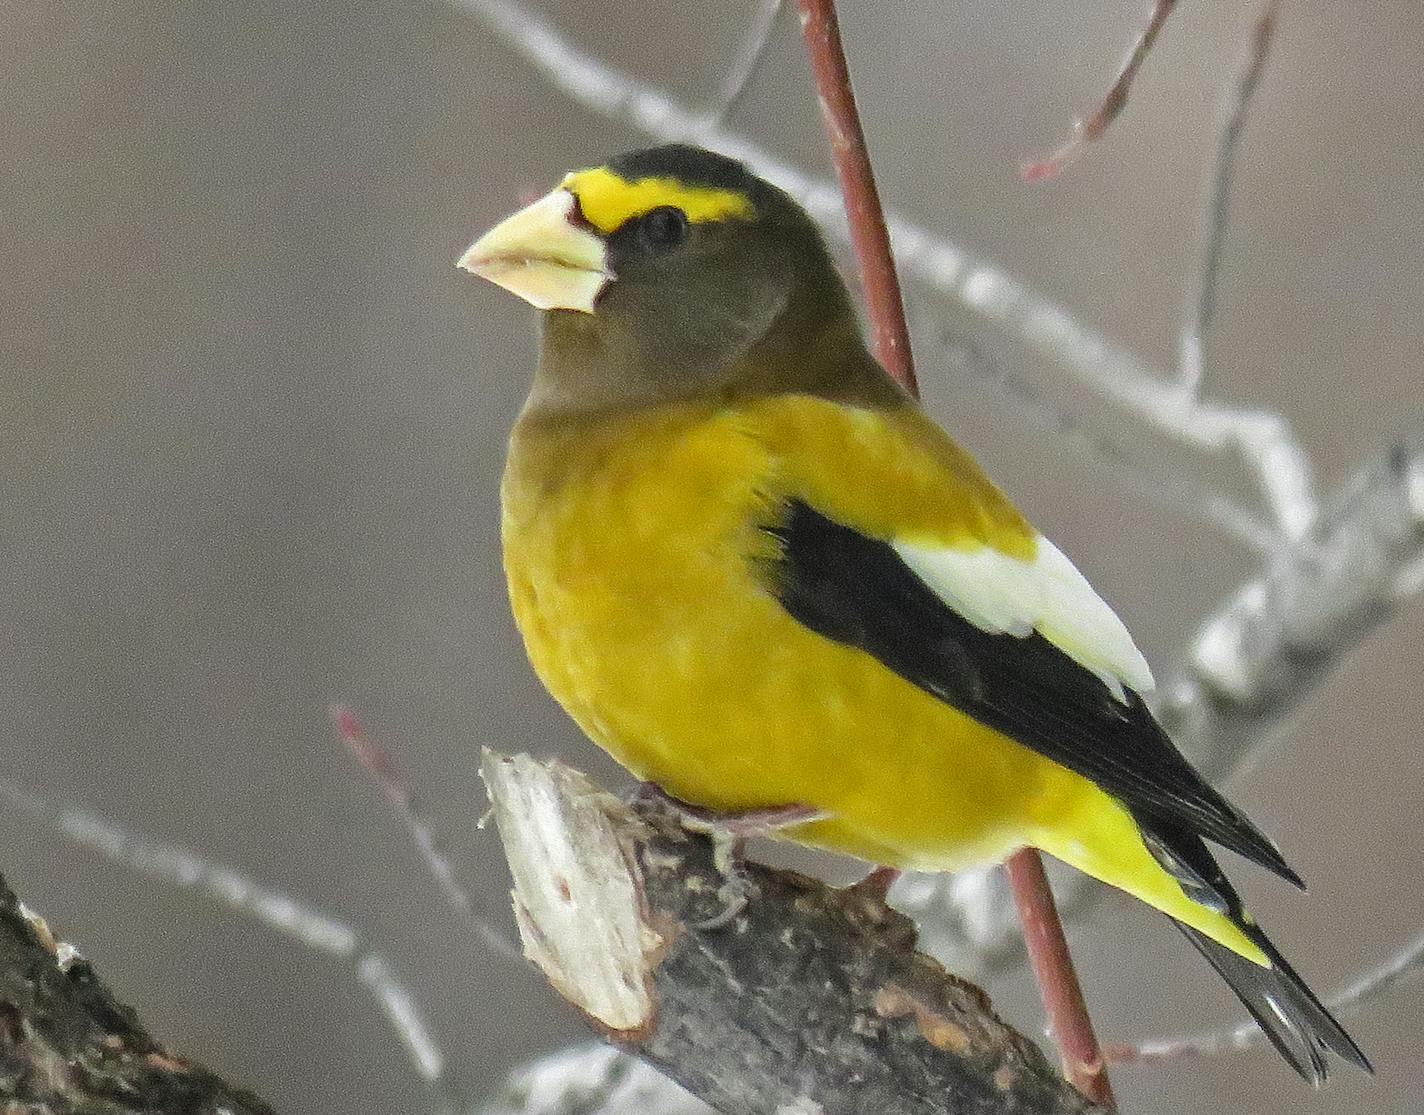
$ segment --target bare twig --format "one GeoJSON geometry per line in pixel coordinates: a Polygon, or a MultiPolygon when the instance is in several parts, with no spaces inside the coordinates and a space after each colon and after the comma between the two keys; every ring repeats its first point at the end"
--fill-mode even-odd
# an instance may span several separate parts
{"type": "MultiPolygon", "coordinates": [[[[1105,1055],[1114,1063],[1148,1062],[1213,1056],[1263,1047],[1267,1040],[1264,1033],[1254,1022],[1248,1021],[1228,1028],[1185,1037],[1161,1039],[1134,1044],[1115,1044],[1105,1048],[1105,1055]]],[[[1359,1014],[1366,1006],[1400,983],[1417,978],[1424,970],[1424,933],[1383,964],[1360,976],[1342,991],[1326,1000],[1326,1005],[1336,1017],[1346,1018],[1359,1014]]]]}
{"type": "Polygon", "coordinates": [[[360,720],[351,708],[333,703],[328,711],[343,743],[376,783],[389,807],[407,829],[429,872],[441,889],[448,905],[484,945],[497,955],[522,965],[521,951],[509,935],[500,928],[493,912],[485,908],[458,879],[452,862],[443,849],[435,829],[421,814],[412,801],[407,784],[389,755],[370,741],[360,720]]]}
{"type": "Polygon", "coordinates": [[[1074,162],[1090,144],[1098,140],[1125,108],[1132,83],[1155,43],[1159,33],[1176,6],[1178,0],[1154,0],[1147,22],[1105,96],[1091,115],[1074,121],[1072,135],[1059,149],[1046,158],[1025,165],[1021,172],[1025,180],[1034,181],[1054,177],[1074,162]]]}
{"type": "Polygon", "coordinates": [[[940,259],[937,250],[920,257],[912,247],[908,256],[897,234],[897,255],[907,273],[963,300],[988,319],[1002,325],[1024,342],[1048,355],[1101,398],[1138,418],[1146,425],[1186,445],[1211,453],[1235,451],[1261,492],[1277,533],[1296,538],[1308,528],[1317,510],[1313,472],[1308,458],[1282,415],[1249,406],[1234,407],[1206,399],[1195,400],[1182,395],[1175,378],[1150,372],[1137,359],[1073,319],[1066,311],[991,266],[977,264],[965,274],[962,258],[940,259]]]}
{"type": "Polygon", "coordinates": [[[816,83],[823,119],[840,183],[853,246],[868,307],[873,351],[882,365],[912,395],[918,394],[903,301],[887,228],[854,95],[833,0],[798,0],[801,26],[816,83]]]}
{"type": "Polygon", "coordinates": [[[651,802],[628,807],[565,766],[487,754],[482,767],[515,883],[515,912],[528,953],[601,1032],[641,1055],[720,1110],[759,1115],[802,1111],[836,1115],[873,1111],[886,1115],[987,1115],[991,1112],[1082,1113],[1100,1110],[1059,1077],[1034,1043],[997,1020],[983,994],[915,951],[912,923],[854,888],[840,891],[797,874],[749,865],[747,877],[757,896],[730,926],[710,932],[698,927],[722,902],[711,840],[685,830],[675,816],[651,802]]]}
{"type": "Polygon", "coordinates": [[[769,46],[784,0],[759,0],[758,6],[726,71],[704,119],[704,129],[713,128],[723,123],[736,107],[760,65],[769,46]]]}
{"type": "Polygon", "coordinates": [[[1306,698],[1351,649],[1395,612],[1401,601],[1420,592],[1421,582],[1408,574],[1424,559],[1424,431],[1419,431],[1368,462],[1332,496],[1308,533],[1266,565],[1197,629],[1184,677],[1166,689],[1159,712],[1175,739],[1210,779],[1220,780],[1240,763],[1256,743],[1306,698]]]}
{"type": "Polygon", "coordinates": [[[1005,865],[1021,923],[1026,947],[1038,984],[1053,1037],[1059,1047],[1066,1076],[1086,1095],[1109,1108],[1115,1103],[1106,1067],[1070,953],[1040,854],[1027,848],[1011,857],[1005,865]]]}
{"type": "Polygon", "coordinates": [[[0,1091],[7,1112],[68,1112],[113,1115],[150,1115],[157,1112],[227,1112],[231,1115],[273,1115],[272,1108],[254,1094],[231,1085],[203,1067],[172,1052],[149,1035],[133,1010],[118,1001],[74,946],[56,940],[45,921],[23,905],[0,878],[0,1036],[5,1052],[0,1061],[0,1091]]]}
{"type": "Polygon", "coordinates": [[[1249,110],[1268,58],[1279,11],[1279,0],[1268,0],[1253,24],[1248,55],[1229,97],[1217,145],[1206,212],[1202,258],[1179,339],[1179,380],[1183,393],[1198,398],[1204,385],[1207,341],[1215,310],[1221,257],[1227,229],[1236,158],[1249,110]]]}

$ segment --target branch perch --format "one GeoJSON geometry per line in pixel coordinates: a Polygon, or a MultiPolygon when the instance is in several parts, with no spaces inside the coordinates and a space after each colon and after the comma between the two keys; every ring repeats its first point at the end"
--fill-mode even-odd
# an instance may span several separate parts
{"type": "Polygon", "coordinates": [[[855,888],[840,891],[795,873],[747,865],[754,900],[732,925],[712,932],[694,928],[721,907],[711,842],[688,831],[654,803],[626,806],[565,766],[486,752],[482,769],[513,876],[515,910],[526,953],[605,1038],[636,1053],[720,1110],[755,1115],[813,1111],[822,1115],[991,1115],[1010,1110],[1027,1115],[1083,1115],[1103,1111],[1061,1078],[1034,1043],[998,1020],[984,994],[915,949],[911,922],[855,888]]]}
{"type": "Polygon", "coordinates": [[[5,1115],[181,1115],[224,1112],[228,1115],[273,1115],[273,1110],[252,1093],[232,1086],[210,1071],[171,1052],[148,1035],[133,1010],[118,1001],[73,946],[57,941],[42,918],[27,909],[0,877],[0,1091],[5,1115]]]}

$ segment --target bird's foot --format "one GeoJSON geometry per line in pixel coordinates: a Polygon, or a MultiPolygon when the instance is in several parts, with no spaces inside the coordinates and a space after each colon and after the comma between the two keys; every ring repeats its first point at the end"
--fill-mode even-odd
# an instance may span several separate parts
{"type": "Polygon", "coordinates": [[[748,907],[750,896],[750,886],[745,869],[745,839],[724,830],[712,829],[711,834],[713,845],[713,866],[723,880],[716,893],[722,908],[710,917],[692,923],[692,928],[701,931],[713,931],[727,926],[748,907]]]}
{"type": "Polygon", "coordinates": [[[688,830],[710,834],[721,831],[743,840],[758,836],[773,835],[781,829],[827,817],[826,812],[810,806],[794,803],[741,810],[724,811],[691,804],[670,794],[655,783],[645,781],[637,784],[627,796],[631,802],[656,802],[675,812],[688,830]]]}
{"type": "Polygon", "coordinates": [[[716,893],[723,906],[715,915],[691,925],[696,930],[715,930],[730,924],[749,904],[750,887],[745,870],[745,843],[751,837],[772,835],[783,828],[823,818],[826,814],[820,810],[800,804],[790,804],[736,811],[720,811],[694,805],[672,796],[654,783],[642,781],[630,796],[633,801],[658,802],[675,812],[687,830],[709,834],[713,843],[713,865],[724,880],[716,893]]]}

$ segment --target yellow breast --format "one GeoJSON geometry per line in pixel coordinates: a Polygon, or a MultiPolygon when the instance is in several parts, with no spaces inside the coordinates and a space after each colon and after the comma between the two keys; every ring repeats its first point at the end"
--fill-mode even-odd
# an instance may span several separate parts
{"type": "MultiPolygon", "coordinates": [[[[728,811],[796,802],[830,811],[836,818],[800,830],[797,837],[885,862],[943,867],[1000,856],[1019,842],[1040,804],[1060,799],[1077,777],[1010,742],[900,679],[862,651],[826,640],[796,623],[772,595],[758,565],[776,557],[775,541],[765,532],[786,492],[807,487],[777,448],[789,417],[784,410],[681,405],[607,422],[521,422],[514,435],[503,489],[505,560],[513,609],[532,662],[548,688],[589,735],[631,771],[694,803],[728,811]]],[[[827,404],[825,414],[798,413],[810,436],[829,436],[813,420],[857,422],[855,415],[827,404]]],[[[903,504],[918,485],[903,458],[895,463],[899,483],[886,488],[903,504]]],[[[942,500],[949,485],[926,476],[926,499],[942,500]]],[[[916,508],[903,505],[898,514],[913,523],[916,508]]]]}

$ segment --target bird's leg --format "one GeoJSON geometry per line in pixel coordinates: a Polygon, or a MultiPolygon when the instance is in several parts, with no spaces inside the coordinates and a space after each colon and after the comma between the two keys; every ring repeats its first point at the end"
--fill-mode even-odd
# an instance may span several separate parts
{"type": "Polygon", "coordinates": [[[708,834],[713,842],[713,864],[724,880],[717,893],[724,906],[718,913],[691,926],[699,930],[714,930],[726,926],[747,907],[749,889],[744,870],[745,843],[749,838],[774,834],[784,828],[826,817],[824,811],[800,804],[788,804],[737,811],[720,811],[694,805],[672,796],[652,782],[641,782],[631,795],[633,801],[658,801],[677,814],[686,829],[708,834]]]}
{"type": "Polygon", "coordinates": [[[710,833],[713,844],[713,865],[723,880],[716,893],[723,907],[712,916],[693,923],[693,929],[708,931],[720,929],[731,923],[749,904],[749,889],[745,871],[745,838],[733,834],[724,829],[711,829],[710,833]]]}
{"type": "Polygon", "coordinates": [[[700,809],[701,817],[683,815],[683,824],[690,829],[707,831],[712,838],[714,851],[713,864],[724,880],[717,893],[724,907],[716,914],[695,924],[692,928],[707,931],[719,929],[731,923],[749,904],[749,887],[745,871],[745,845],[748,838],[771,835],[781,829],[827,816],[824,812],[808,806],[792,804],[721,814],[700,809]]]}
{"type": "Polygon", "coordinates": [[[757,836],[771,835],[782,829],[829,816],[823,810],[797,803],[723,811],[692,804],[670,794],[656,783],[645,781],[637,784],[627,797],[633,802],[656,802],[676,813],[689,830],[711,834],[720,831],[743,840],[757,836]]]}

